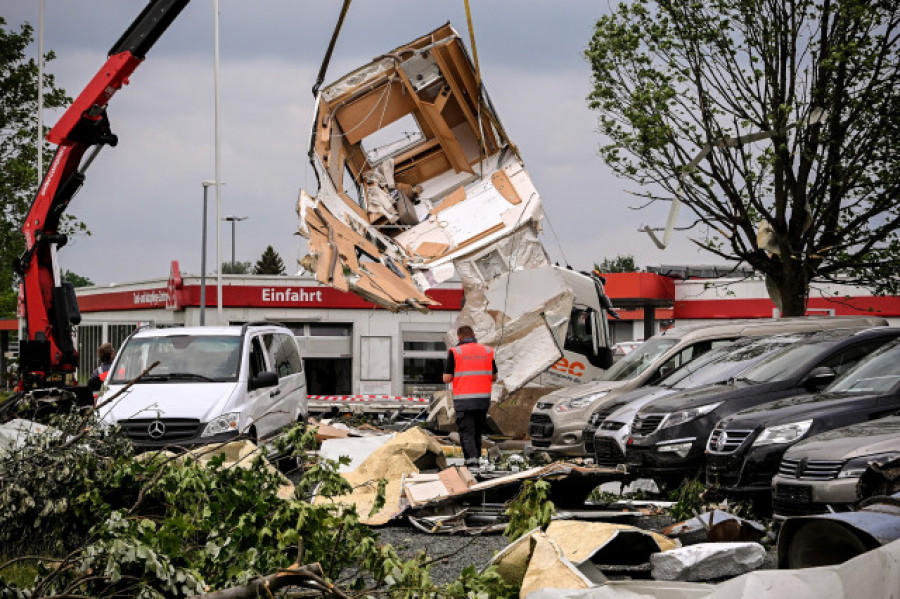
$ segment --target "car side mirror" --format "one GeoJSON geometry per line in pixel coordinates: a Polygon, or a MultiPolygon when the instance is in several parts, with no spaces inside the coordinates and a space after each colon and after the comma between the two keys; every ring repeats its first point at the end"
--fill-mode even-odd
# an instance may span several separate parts
{"type": "Polygon", "coordinates": [[[805,388],[811,391],[817,391],[822,389],[832,382],[837,377],[836,373],[832,368],[825,366],[821,366],[812,370],[806,378],[804,382],[805,388]]]}
{"type": "Polygon", "coordinates": [[[278,375],[273,371],[264,371],[255,377],[251,377],[248,384],[248,389],[252,391],[256,389],[272,387],[278,385],[278,375]]]}

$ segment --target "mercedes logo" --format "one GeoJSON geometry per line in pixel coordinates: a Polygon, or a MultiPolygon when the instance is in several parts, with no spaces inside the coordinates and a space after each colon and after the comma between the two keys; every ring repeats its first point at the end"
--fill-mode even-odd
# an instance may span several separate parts
{"type": "Polygon", "coordinates": [[[166,428],[163,422],[159,420],[155,420],[150,423],[147,429],[149,436],[153,439],[159,439],[165,435],[166,428]]]}
{"type": "Polygon", "coordinates": [[[716,449],[721,452],[725,449],[727,440],[727,432],[723,430],[720,434],[716,441],[716,449]]]}

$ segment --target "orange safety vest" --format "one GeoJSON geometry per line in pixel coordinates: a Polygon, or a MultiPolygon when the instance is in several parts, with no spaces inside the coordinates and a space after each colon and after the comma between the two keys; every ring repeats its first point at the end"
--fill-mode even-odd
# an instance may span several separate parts
{"type": "Polygon", "coordinates": [[[490,398],[493,374],[492,370],[494,353],[493,348],[477,343],[466,343],[450,349],[454,356],[454,370],[452,384],[453,399],[461,399],[490,398]]]}

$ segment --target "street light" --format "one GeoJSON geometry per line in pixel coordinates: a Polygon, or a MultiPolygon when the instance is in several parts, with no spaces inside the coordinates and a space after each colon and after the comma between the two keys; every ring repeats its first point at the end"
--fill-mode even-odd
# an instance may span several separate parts
{"type": "Polygon", "coordinates": [[[203,209],[202,232],[201,267],[200,313],[200,326],[205,325],[206,297],[206,274],[207,270],[206,265],[207,231],[207,196],[208,188],[216,184],[216,181],[206,180],[202,182],[203,192],[203,209]]]}
{"type": "Polygon", "coordinates": [[[241,221],[247,220],[248,216],[236,216],[232,215],[230,216],[225,216],[222,220],[231,222],[232,234],[232,259],[231,257],[232,275],[235,271],[235,223],[241,221]]]}

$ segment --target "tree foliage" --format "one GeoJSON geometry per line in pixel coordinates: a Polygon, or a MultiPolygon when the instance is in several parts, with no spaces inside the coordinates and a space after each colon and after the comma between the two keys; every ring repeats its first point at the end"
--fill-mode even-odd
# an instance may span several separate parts
{"type": "Polygon", "coordinates": [[[246,262],[237,261],[235,262],[222,262],[221,269],[222,274],[250,274],[251,270],[251,262],[246,262]]]}
{"type": "Polygon", "coordinates": [[[640,272],[636,264],[633,255],[627,255],[617,254],[615,258],[604,258],[602,262],[594,264],[594,269],[602,273],[623,273],[640,272]]]}
{"type": "Polygon", "coordinates": [[[308,501],[313,488],[322,497],[345,494],[351,488],[338,472],[339,462],[318,459],[309,451],[315,442],[315,430],[298,425],[276,440],[276,449],[304,461],[303,473],[291,498],[279,497],[284,476],[264,465],[259,454],[247,469],[227,465],[218,456],[207,463],[163,453],[151,453],[135,458],[128,441],[115,430],[96,427],[94,416],[75,413],[54,422],[57,431],[29,437],[24,445],[0,454],[0,596],[24,597],[64,596],[174,598],[241,590],[230,597],[283,596],[277,590],[289,584],[307,588],[312,596],[341,597],[356,596],[479,598],[516,596],[491,567],[481,574],[470,569],[447,588],[431,582],[427,555],[403,560],[391,546],[380,543],[376,531],[360,523],[355,508],[308,501]],[[34,583],[17,589],[6,576],[22,564],[37,565],[34,583]]]}
{"type": "MultiPolygon", "coordinates": [[[[33,41],[33,29],[27,22],[17,30],[7,28],[6,21],[0,17],[0,317],[15,316],[15,293],[12,289],[14,277],[12,268],[13,260],[23,252],[25,247],[20,227],[37,189],[37,61],[26,56],[26,50],[33,41]]],[[[56,87],[54,77],[45,71],[43,104],[48,109],[65,107],[70,100],[62,89],[56,87]]],[[[61,224],[62,231],[71,234],[87,231],[83,224],[66,215],[61,224]]],[[[53,156],[49,144],[44,143],[43,165],[49,165],[53,156]]],[[[54,59],[54,52],[46,52],[45,65],[54,59]]]]}
{"type": "Polygon", "coordinates": [[[628,0],[599,19],[586,53],[594,78],[588,104],[599,113],[600,131],[611,140],[599,152],[616,173],[641,185],[640,193],[652,202],[677,197],[696,214],[694,242],[725,259],[744,261],[766,275],[773,298],[786,314],[803,314],[811,281],[834,281],[867,285],[879,292],[898,292],[900,281],[896,274],[900,259],[897,143],[900,138],[900,4],[890,0],[628,0]],[[702,156],[694,168],[688,166],[702,156]]]}
{"type": "Polygon", "coordinates": [[[68,270],[65,270],[62,275],[62,280],[72,283],[74,287],[94,286],[94,282],[90,278],[73,272],[68,270]]]}
{"type": "Polygon", "coordinates": [[[285,270],[283,260],[270,244],[266,248],[261,257],[256,263],[254,270],[254,274],[261,275],[279,275],[284,274],[285,270]]]}

